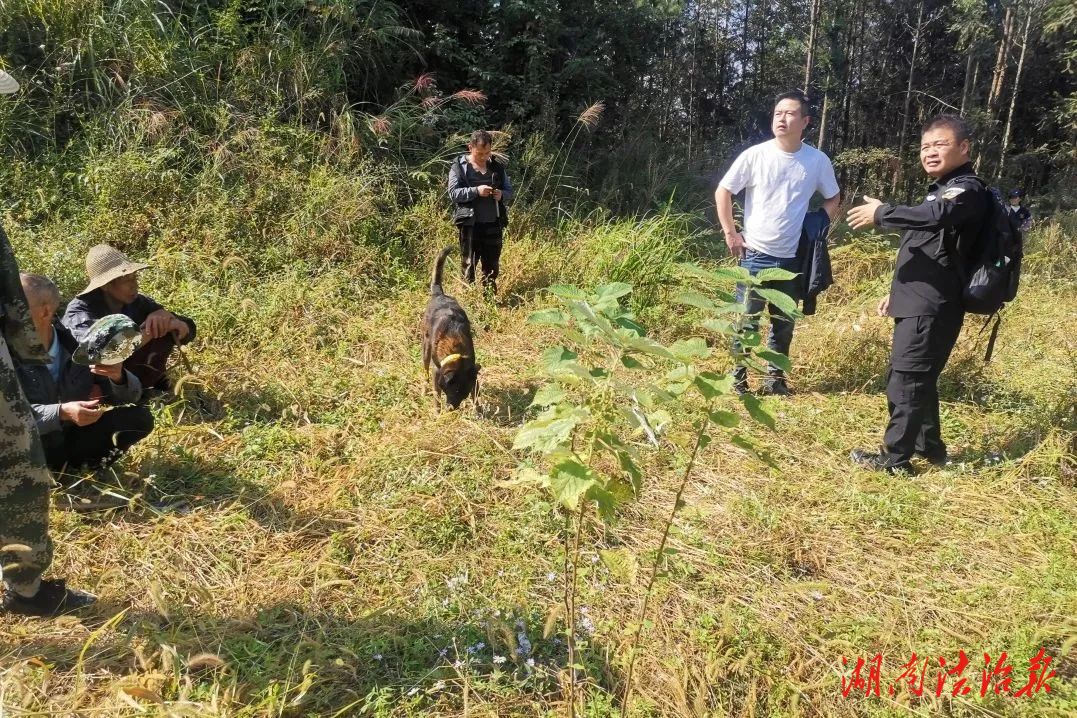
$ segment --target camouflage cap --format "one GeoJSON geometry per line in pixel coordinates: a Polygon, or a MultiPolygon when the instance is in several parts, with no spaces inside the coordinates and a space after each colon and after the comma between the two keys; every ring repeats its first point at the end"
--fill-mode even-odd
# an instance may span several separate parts
{"type": "Polygon", "coordinates": [[[112,314],[101,318],[92,325],[86,336],[79,344],[72,357],[73,362],[84,365],[99,364],[111,365],[121,363],[131,356],[142,344],[142,333],[138,326],[128,317],[122,314],[112,314]]]}

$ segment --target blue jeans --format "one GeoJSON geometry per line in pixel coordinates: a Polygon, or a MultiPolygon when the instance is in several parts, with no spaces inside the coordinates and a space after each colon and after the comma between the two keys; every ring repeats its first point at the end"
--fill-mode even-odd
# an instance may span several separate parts
{"type": "MultiPolygon", "coordinates": [[[[753,332],[758,331],[760,315],[766,303],[770,322],[767,338],[767,347],[771,350],[788,356],[794,328],[794,320],[785,316],[777,307],[752,292],[747,302],[749,315],[744,328],[753,332]]],[[[744,256],[739,265],[748,270],[753,277],[764,269],[779,268],[798,273],[800,269],[798,257],[784,258],[776,257],[747,248],[744,256]]],[[[790,296],[795,300],[799,300],[801,279],[798,277],[790,280],[765,282],[764,288],[778,290],[790,296]]],[[[739,283],[736,288],[736,302],[743,302],[747,287],[739,283]]],[[[769,363],[767,372],[774,377],[781,377],[783,373],[780,368],[769,363]]],[[[739,341],[734,341],[733,346],[734,359],[739,358],[742,353],[742,347],[739,341]]],[[[747,373],[745,367],[738,367],[735,371],[735,376],[742,379],[747,373]]]]}

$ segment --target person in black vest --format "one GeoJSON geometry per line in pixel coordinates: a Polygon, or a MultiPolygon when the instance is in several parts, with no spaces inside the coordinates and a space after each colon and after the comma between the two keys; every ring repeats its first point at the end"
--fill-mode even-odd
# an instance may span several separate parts
{"type": "Polygon", "coordinates": [[[1024,206],[1023,202],[1025,195],[1024,191],[1020,189],[1013,189],[1009,192],[1008,199],[1009,211],[1011,215],[1016,221],[1019,228],[1022,232],[1026,232],[1030,230],[1032,226],[1032,214],[1029,208],[1024,206]]]}
{"type": "Polygon", "coordinates": [[[850,210],[847,218],[854,229],[872,226],[904,230],[890,292],[878,305],[878,315],[894,318],[893,344],[887,383],[887,396],[890,416],[881,452],[855,449],[849,457],[858,464],[890,473],[912,472],[911,460],[915,454],[938,466],[946,463],[948,451],[941,437],[937,381],[957,340],[964,318],[962,274],[967,277],[970,257],[990,215],[991,195],[976,178],[969,159],[971,139],[968,123],[956,115],[941,115],[927,122],[922,129],[920,157],[923,168],[934,180],[929,186],[925,200],[917,206],[891,205],[865,195],[866,203],[850,210]],[[946,250],[953,246],[956,258],[946,250]],[[965,268],[960,275],[956,262],[965,268]]]}
{"type": "Polygon", "coordinates": [[[36,332],[49,357],[45,365],[15,361],[18,377],[31,407],[42,442],[48,467],[59,474],[82,467],[103,468],[112,463],[134,444],[150,434],[154,424],[151,412],[141,401],[142,385],[138,378],[121,364],[83,366],[71,361],[78,343],[67,328],[55,319],[61,296],[56,287],[46,276],[22,273],[20,277],[36,332]]]}
{"type": "Polygon", "coordinates": [[[461,255],[461,269],[464,280],[470,283],[475,281],[477,265],[481,264],[481,273],[485,289],[495,293],[503,242],[503,231],[508,219],[507,207],[513,202],[513,188],[503,165],[492,157],[492,137],[488,131],[479,130],[473,133],[468,144],[468,154],[459,156],[451,165],[448,180],[448,196],[456,207],[454,218],[458,226],[461,255]]]}

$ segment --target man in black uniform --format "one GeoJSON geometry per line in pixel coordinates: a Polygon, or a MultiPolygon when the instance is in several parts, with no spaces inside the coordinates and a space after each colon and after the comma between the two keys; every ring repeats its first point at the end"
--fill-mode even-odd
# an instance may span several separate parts
{"type": "Polygon", "coordinates": [[[1009,211],[1016,221],[1020,230],[1026,232],[1031,229],[1032,221],[1032,215],[1030,209],[1023,204],[1025,194],[1023,190],[1019,189],[1012,189],[1008,195],[1009,203],[1009,211]]]}
{"type": "Polygon", "coordinates": [[[929,121],[922,130],[920,158],[926,173],[934,178],[924,202],[917,206],[890,205],[865,196],[866,203],[849,211],[849,224],[855,229],[871,226],[904,230],[890,294],[879,303],[878,314],[893,317],[895,322],[887,391],[890,418],[881,452],[854,449],[850,458],[860,465],[890,473],[911,472],[914,453],[937,465],[945,464],[948,450],[941,439],[937,382],[960,332],[964,317],[962,276],[968,275],[970,258],[990,215],[991,195],[976,178],[969,160],[970,132],[967,123],[956,115],[941,115],[929,121]],[[961,261],[965,271],[959,274],[954,262],[961,261]]]}

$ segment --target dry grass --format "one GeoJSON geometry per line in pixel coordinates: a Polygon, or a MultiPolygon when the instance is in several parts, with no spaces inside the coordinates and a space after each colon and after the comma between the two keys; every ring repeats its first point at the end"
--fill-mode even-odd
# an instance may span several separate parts
{"type": "MultiPolygon", "coordinates": [[[[508,483],[518,459],[508,448],[537,383],[534,366],[549,337],[523,319],[543,301],[536,288],[573,269],[562,260],[575,248],[602,246],[593,236],[553,246],[533,237],[507,246],[505,288],[519,296],[496,306],[455,285],[472,318],[484,372],[481,408],[437,415],[421,372],[416,337],[427,269],[415,269],[411,286],[389,295],[369,294],[351,265],[257,277],[235,261],[225,268],[177,253],[161,255],[152,293],[199,317],[202,341],[191,355],[198,372],[185,388],[216,400],[201,414],[191,407],[163,407],[155,435],[124,464],[127,491],[187,501],[184,512],[158,512],[142,504],[101,515],[53,513],[59,555],[54,571],[102,596],[92,615],[49,622],[0,618],[0,698],[6,715],[470,715],[536,715],[560,710],[563,647],[543,630],[556,623],[562,561],[561,521],[544,495],[508,483]]],[[[779,431],[759,436],[779,465],[774,470],[719,441],[708,448],[670,540],[676,552],[660,579],[639,662],[636,716],[1026,716],[1065,715],[1077,707],[1072,654],[1062,655],[1077,633],[1077,466],[1074,455],[1074,289],[1050,263],[1049,279],[1030,280],[1007,318],[993,364],[979,369],[974,331],[968,328],[944,381],[943,425],[959,462],[907,481],[851,469],[847,450],[878,441],[887,408],[880,391],[889,327],[871,311],[891,261],[886,249],[859,241],[835,253],[839,285],[797,332],[793,350],[797,396],[776,406],[779,431]],[[893,681],[909,655],[954,657],[961,648],[969,654],[971,696],[909,702],[900,696],[841,698],[841,656],[886,655],[885,681],[893,681]],[[1027,700],[977,697],[982,652],[1010,651],[1017,686],[1027,678],[1027,658],[1042,644],[1055,659],[1052,692],[1027,700]]],[[[625,656],[626,617],[635,613],[644,572],[608,567],[587,549],[581,599],[596,627],[585,652],[590,680],[587,716],[612,715],[625,656]]],[[[646,568],[676,483],[677,466],[666,457],[648,460],[649,487],[612,528],[593,527],[591,544],[626,551],[646,568]]],[[[683,333],[687,318],[670,313],[661,333],[683,333]]],[[[420,250],[428,258],[439,240],[430,239],[420,250]]]]}

